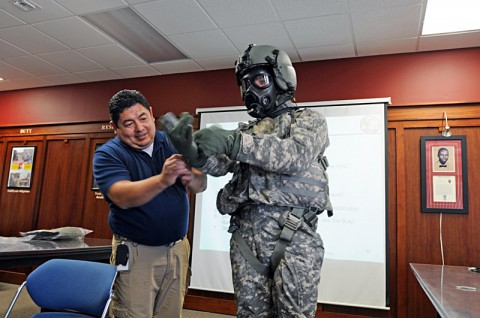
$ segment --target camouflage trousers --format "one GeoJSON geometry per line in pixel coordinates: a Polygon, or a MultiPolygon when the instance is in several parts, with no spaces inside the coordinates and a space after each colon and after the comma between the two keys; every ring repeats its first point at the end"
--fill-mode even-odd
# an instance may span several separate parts
{"type": "MultiPolygon", "coordinates": [[[[312,228],[303,221],[293,236],[292,240],[285,250],[285,254],[273,276],[273,278],[259,273],[249,264],[240,251],[233,237],[230,242],[230,253],[235,300],[237,307],[237,317],[242,318],[258,317],[273,318],[287,317],[292,318],[314,317],[317,307],[317,294],[324,254],[323,242],[319,234],[315,232],[316,226],[316,218],[312,228]]],[[[289,208],[260,205],[254,205],[241,209],[232,216],[232,223],[237,229],[258,260],[267,267],[270,263],[270,258],[280,235],[283,223],[290,210],[289,208]]]]}

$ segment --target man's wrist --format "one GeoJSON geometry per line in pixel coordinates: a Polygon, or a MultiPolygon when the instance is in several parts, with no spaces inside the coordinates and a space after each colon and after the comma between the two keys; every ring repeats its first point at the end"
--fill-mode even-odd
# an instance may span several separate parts
{"type": "Polygon", "coordinates": [[[163,174],[160,174],[156,175],[157,179],[157,187],[159,191],[160,189],[160,193],[164,191],[169,185],[166,181],[165,183],[165,178],[161,175],[163,174]]]}
{"type": "Polygon", "coordinates": [[[235,132],[234,134],[234,138],[231,149],[228,155],[230,158],[234,160],[237,156],[240,150],[242,143],[242,134],[239,132],[235,132]]]}

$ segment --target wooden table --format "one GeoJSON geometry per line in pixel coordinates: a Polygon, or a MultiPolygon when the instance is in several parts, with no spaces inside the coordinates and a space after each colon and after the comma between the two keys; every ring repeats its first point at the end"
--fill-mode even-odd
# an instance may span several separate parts
{"type": "Polygon", "coordinates": [[[428,297],[436,309],[439,316],[443,318],[468,318],[480,317],[480,274],[471,271],[465,266],[456,266],[421,264],[417,264],[411,263],[410,266],[415,276],[428,297]]]}
{"type": "Polygon", "coordinates": [[[111,243],[111,239],[102,239],[86,237],[82,240],[43,241],[39,240],[18,243],[14,245],[8,244],[0,244],[0,268],[4,268],[27,267],[41,264],[50,259],[57,258],[74,259],[96,261],[108,262],[110,257],[112,248],[111,243]]]}

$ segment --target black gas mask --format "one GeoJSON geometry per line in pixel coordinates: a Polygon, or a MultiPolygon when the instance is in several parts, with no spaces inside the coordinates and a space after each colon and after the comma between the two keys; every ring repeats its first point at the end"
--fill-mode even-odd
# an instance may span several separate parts
{"type": "Polygon", "coordinates": [[[277,88],[270,70],[265,67],[255,67],[248,71],[240,80],[240,87],[242,95],[242,98],[248,110],[249,115],[256,118],[262,118],[269,117],[269,115],[273,113],[276,108],[277,96],[277,88]]]}

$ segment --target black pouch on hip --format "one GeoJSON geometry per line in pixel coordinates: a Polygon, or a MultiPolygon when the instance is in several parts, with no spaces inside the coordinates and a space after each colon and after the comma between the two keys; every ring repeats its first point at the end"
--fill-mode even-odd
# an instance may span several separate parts
{"type": "Polygon", "coordinates": [[[129,247],[123,241],[121,244],[117,245],[116,250],[115,260],[115,264],[117,267],[118,271],[128,271],[129,269],[129,247]]]}

